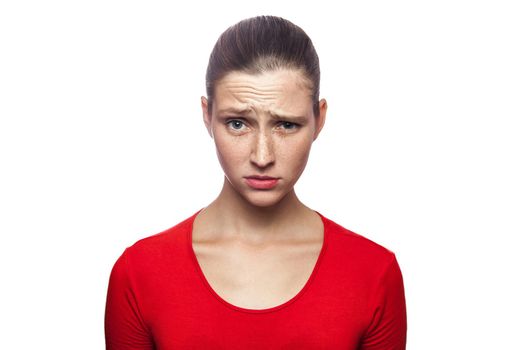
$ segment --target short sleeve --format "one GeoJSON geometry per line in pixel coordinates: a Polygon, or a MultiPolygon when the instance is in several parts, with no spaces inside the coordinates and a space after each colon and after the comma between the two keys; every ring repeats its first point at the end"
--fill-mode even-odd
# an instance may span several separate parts
{"type": "Polygon", "coordinates": [[[380,279],[371,300],[371,305],[373,314],[373,318],[362,341],[361,350],[402,350],[406,348],[406,337],[407,323],[406,308],[404,288],[402,275],[396,259],[394,255],[392,260],[380,279]]]}
{"type": "Polygon", "coordinates": [[[105,314],[105,333],[106,349],[111,350],[137,350],[154,349],[154,344],[140,312],[136,294],[133,288],[128,265],[127,258],[128,250],[126,249],[113,266],[109,280],[106,303],[105,314]]]}

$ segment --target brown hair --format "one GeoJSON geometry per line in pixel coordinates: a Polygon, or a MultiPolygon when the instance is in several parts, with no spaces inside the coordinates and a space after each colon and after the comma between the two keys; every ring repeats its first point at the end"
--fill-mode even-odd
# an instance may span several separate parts
{"type": "Polygon", "coordinates": [[[233,71],[238,71],[256,74],[278,69],[296,69],[301,71],[309,81],[311,86],[314,115],[319,116],[319,96],[320,74],[319,60],[316,51],[310,38],[300,27],[285,19],[273,16],[259,16],[243,20],[228,28],[218,39],[210,55],[206,76],[206,89],[208,97],[208,106],[210,113],[213,100],[215,84],[227,74],[233,71]]]}

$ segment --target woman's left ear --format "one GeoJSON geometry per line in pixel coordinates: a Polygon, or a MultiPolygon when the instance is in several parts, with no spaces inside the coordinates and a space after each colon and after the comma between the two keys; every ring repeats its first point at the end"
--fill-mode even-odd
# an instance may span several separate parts
{"type": "Polygon", "coordinates": [[[324,125],[326,116],[327,108],[327,102],[324,98],[319,101],[319,116],[315,117],[316,123],[316,130],[314,136],[314,140],[316,140],[324,125]]]}

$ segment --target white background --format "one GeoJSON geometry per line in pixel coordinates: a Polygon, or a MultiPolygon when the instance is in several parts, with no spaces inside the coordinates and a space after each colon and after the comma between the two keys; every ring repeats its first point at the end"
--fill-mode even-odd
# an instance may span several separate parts
{"type": "Polygon", "coordinates": [[[325,128],[313,147],[309,164],[295,189],[304,203],[344,226],[370,238],[396,252],[404,275],[408,310],[408,349],[525,349],[524,257],[522,237],[525,233],[525,127],[525,13],[521,1],[373,1],[344,3],[267,1],[196,1],[189,3],[170,1],[3,1],[0,6],[0,323],[0,349],[103,349],[103,317],[107,284],[111,267],[124,248],[141,238],[175,225],[212,201],[221,189],[222,174],[213,145],[202,123],[199,100],[204,93],[204,77],[208,55],[222,30],[244,18],[261,14],[281,15],[302,27],[312,38],[320,56],[322,73],[321,94],[330,104],[325,128]]]}

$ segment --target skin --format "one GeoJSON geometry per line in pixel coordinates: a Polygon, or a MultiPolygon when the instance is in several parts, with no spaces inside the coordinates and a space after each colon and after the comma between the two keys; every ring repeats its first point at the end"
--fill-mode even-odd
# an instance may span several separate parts
{"type": "Polygon", "coordinates": [[[315,264],[322,245],[323,225],[319,216],[300,201],[293,188],[306,166],[312,144],[323,128],[328,103],[323,99],[319,101],[320,115],[314,116],[310,87],[302,71],[286,69],[266,72],[256,75],[240,72],[231,72],[217,83],[211,113],[208,113],[208,100],[202,96],[201,103],[204,123],[215,144],[218,158],[225,175],[222,189],[218,197],[198,214],[193,225],[193,247],[202,270],[215,291],[225,299],[236,305],[254,308],[270,307],[292,298],[306,282],[315,264]],[[253,175],[264,175],[279,178],[277,185],[271,189],[263,190],[250,188],[244,177],[253,175]]]}

